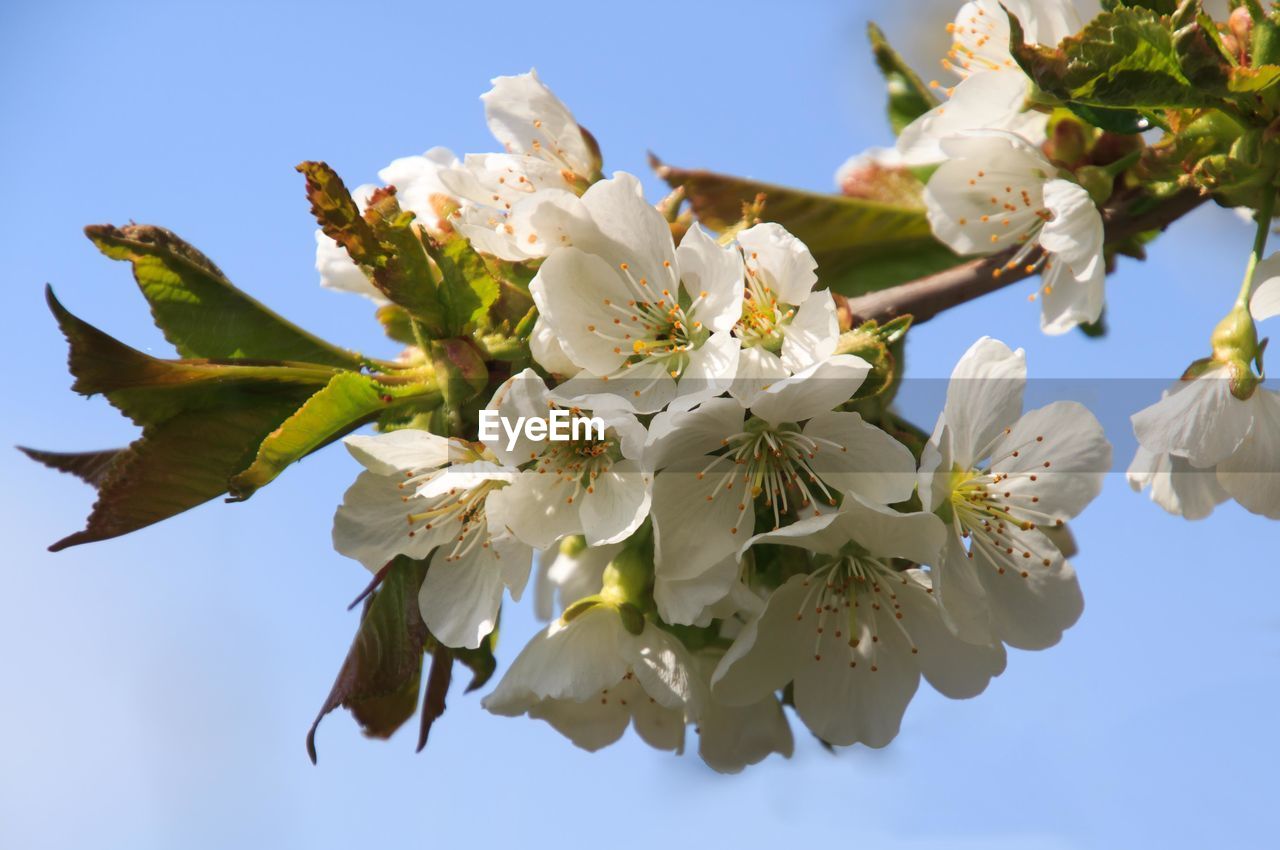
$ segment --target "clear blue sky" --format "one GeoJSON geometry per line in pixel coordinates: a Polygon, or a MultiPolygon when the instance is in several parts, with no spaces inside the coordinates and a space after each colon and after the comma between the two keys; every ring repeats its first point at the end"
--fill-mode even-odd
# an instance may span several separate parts
{"type": "MultiPolygon", "coordinates": [[[[340,450],[314,456],[244,505],[212,504],[127,538],[48,555],[45,545],[77,527],[93,500],[89,488],[0,450],[0,526],[0,847],[188,848],[334,846],[409,840],[436,846],[566,847],[591,838],[617,846],[852,846],[893,849],[1274,846],[1280,608],[1276,591],[1280,531],[1232,506],[1196,526],[1167,517],[1115,476],[1076,527],[1087,612],[1057,649],[1011,654],[1008,671],[979,699],[952,703],[922,689],[890,749],[826,755],[798,729],[798,754],[728,779],[629,739],[596,757],[579,752],[541,723],[492,717],[457,689],[426,753],[414,756],[411,730],[388,743],[364,741],[345,713],[322,724],[318,768],[306,761],[302,738],[349,643],[356,617],[344,609],[368,576],[329,549],[330,514],[356,469],[340,450]]],[[[873,2],[424,3],[46,3],[0,6],[0,179],[9,200],[0,210],[6,268],[0,294],[0,343],[8,375],[0,442],[73,450],[124,444],[133,430],[102,401],[70,394],[63,344],[41,301],[46,280],[72,310],[139,348],[168,354],[124,265],[104,260],[79,233],[85,223],[137,221],[169,226],[213,257],[241,286],[311,329],[342,344],[388,353],[363,301],[318,289],[312,266],[312,226],[294,163],[322,157],[357,184],[393,158],[443,143],[458,151],[491,149],[478,99],[490,76],[537,69],[602,141],[608,166],[643,173],[646,148],[670,160],[825,190],[846,155],[889,139],[861,30],[873,2]]],[[[942,376],[981,332],[1027,347],[1033,376],[1167,378],[1200,354],[1211,323],[1233,296],[1250,233],[1228,213],[1205,209],[1160,242],[1145,266],[1127,261],[1109,284],[1111,339],[1042,338],[1024,289],[989,297],[914,332],[909,356],[916,376],[942,376]]],[[[916,2],[876,12],[899,42],[941,31],[945,18],[920,23],[916,2]]],[[[535,627],[525,608],[507,616],[502,655],[508,659],[535,627]]],[[[1122,404],[1101,411],[1127,459],[1122,404]]]]}

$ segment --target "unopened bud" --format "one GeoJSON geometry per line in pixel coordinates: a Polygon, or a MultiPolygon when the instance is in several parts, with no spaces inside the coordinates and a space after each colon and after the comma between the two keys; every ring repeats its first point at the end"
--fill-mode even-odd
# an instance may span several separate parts
{"type": "Polygon", "coordinates": [[[1107,169],[1099,166],[1085,166],[1078,169],[1075,174],[1077,181],[1089,194],[1094,203],[1100,207],[1104,205],[1112,196],[1114,185],[1114,179],[1107,169]]]}
{"type": "Polygon", "coordinates": [[[1253,17],[1247,8],[1241,6],[1233,10],[1229,16],[1227,22],[1228,34],[1240,44],[1250,44],[1253,27],[1253,17]]]}

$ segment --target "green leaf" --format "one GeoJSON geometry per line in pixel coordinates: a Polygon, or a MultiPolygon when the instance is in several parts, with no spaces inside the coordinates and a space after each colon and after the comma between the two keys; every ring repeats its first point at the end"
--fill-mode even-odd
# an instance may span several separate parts
{"type": "Polygon", "coordinates": [[[1025,36],[1016,16],[1009,14],[1011,53],[1040,89],[1064,102],[1096,107],[1149,109],[1209,107],[1221,101],[1209,90],[1198,88],[1185,76],[1169,25],[1148,9],[1124,7],[1099,15],[1078,34],[1067,38],[1056,48],[1025,43],[1025,36]]]}
{"type": "Polygon", "coordinates": [[[1102,130],[1123,135],[1135,135],[1151,129],[1152,125],[1149,119],[1140,112],[1130,109],[1114,109],[1089,106],[1071,101],[1066,108],[1089,124],[1102,130]]]}
{"type": "Polygon", "coordinates": [[[500,286],[480,254],[473,249],[468,240],[457,234],[451,234],[442,238],[426,237],[426,247],[440,271],[442,279],[438,290],[442,313],[443,329],[435,336],[442,337],[459,336],[475,325],[484,323],[489,309],[499,298],[500,286]]]}
{"type": "Polygon", "coordinates": [[[716,230],[728,229],[740,220],[743,207],[761,193],[767,195],[762,218],[782,224],[809,247],[819,264],[818,273],[822,284],[841,294],[855,295],[891,286],[960,264],[961,259],[934,239],[923,209],[882,203],[862,199],[814,193],[709,172],[678,169],[655,162],[658,173],[671,187],[684,187],[696,217],[705,225],[716,230]]]}
{"type": "Polygon", "coordinates": [[[419,609],[418,592],[427,571],[427,562],[399,556],[389,564],[380,587],[366,600],[356,635],[331,689],[307,735],[307,750],[312,762],[316,762],[315,734],[323,717],[339,706],[348,707],[367,736],[387,738],[412,716],[417,705],[424,650],[429,637],[419,609]]]}
{"type": "Polygon", "coordinates": [[[869,22],[867,30],[876,63],[887,84],[888,94],[887,112],[889,121],[896,136],[910,123],[939,104],[939,100],[914,71],[890,45],[879,26],[869,22]]]}
{"type": "Polygon", "coordinates": [[[140,438],[108,461],[55,453],[34,453],[36,460],[79,475],[98,488],[98,498],[83,530],[52,545],[53,550],[128,533],[186,510],[225,492],[228,478],[252,462],[261,441],[334,375],[333,368],[280,364],[226,364],[209,361],[165,361],[136,351],[70,314],[48,291],[49,304],[70,344],[69,366],[76,377],[74,390],[86,395],[101,393],[144,429],[140,438]]]}
{"type": "Polygon", "coordinates": [[[1162,15],[1173,14],[1178,6],[1178,0],[1102,0],[1102,8],[1106,11],[1112,11],[1127,7],[1148,9],[1162,15]]]}
{"type": "Polygon", "coordinates": [[[74,475],[90,485],[97,487],[106,477],[117,460],[127,453],[127,449],[115,449],[98,451],[69,453],[44,451],[21,446],[17,448],[33,460],[59,471],[74,475]]]}
{"type": "Polygon", "coordinates": [[[119,228],[109,225],[87,226],[86,235],[109,258],[131,262],[137,283],[149,303],[156,324],[183,357],[246,358],[301,361],[346,368],[359,368],[360,356],[331,345],[283,319],[255,299],[237,289],[207,257],[169,231],[159,227],[134,225],[119,228]]]}
{"type": "Polygon", "coordinates": [[[436,279],[425,246],[413,221],[414,213],[400,210],[393,187],[376,191],[366,207],[365,218],[376,236],[390,253],[383,258],[381,266],[373,269],[373,282],[390,300],[404,308],[425,325],[433,335],[444,333],[444,326],[436,279]]]}
{"type": "Polygon", "coordinates": [[[228,489],[233,500],[244,500],[271,481],[293,462],[374,420],[394,405],[410,400],[430,400],[439,398],[433,379],[402,385],[386,385],[368,376],[352,372],[336,374],[323,389],[313,395],[262,441],[252,465],[230,478],[228,489]]]}
{"type": "Polygon", "coordinates": [[[426,746],[432,726],[446,711],[446,698],[451,681],[454,662],[453,650],[437,643],[432,653],[432,659],[421,713],[419,735],[416,751],[421,752],[426,746]]]}

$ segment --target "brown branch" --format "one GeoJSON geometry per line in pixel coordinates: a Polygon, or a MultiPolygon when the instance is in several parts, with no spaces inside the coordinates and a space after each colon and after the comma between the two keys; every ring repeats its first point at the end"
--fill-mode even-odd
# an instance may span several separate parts
{"type": "MultiPolygon", "coordinates": [[[[1025,267],[1005,268],[1015,250],[979,259],[908,283],[849,299],[848,306],[855,323],[872,319],[881,323],[910,313],[917,325],[945,311],[1029,277],[1025,267]]],[[[1130,218],[1122,207],[1103,209],[1107,244],[1114,244],[1149,230],[1162,230],[1206,201],[1208,197],[1189,190],[1173,196],[1159,206],[1145,213],[1130,218]]]]}

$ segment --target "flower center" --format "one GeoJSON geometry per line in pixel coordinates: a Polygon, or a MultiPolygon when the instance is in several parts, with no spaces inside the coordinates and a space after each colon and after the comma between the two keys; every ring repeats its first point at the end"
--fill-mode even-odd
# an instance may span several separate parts
{"type": "Polygon", "coordinates": [[[777,354],[781,349],[783,340],[782,329],[795,316],[795,308],[784,304],[780,304],[770,284],[770,275],[758,265],[756,252],[752,252],[746,262],[747,276],[741,317],[735,326],[734,333],[741,341],[744,347],[761,346],[777,354]]]}
{"type": "MultiPolygon", "coordinates": [[[[506,482],[497,480],[482,480],[472,486],[452,488],[440,495],[428,497],[405,495],[401,498],[407,505],[416,498],[422,502],[421,509],[407,513],[408,537],[414,537],[419,532],[448,528],[452,530],[452,545],[447,549],[446,560],[457,561],[478,546],[490,550],[492,537],[488,528],[485,507],[488,493],[505,486],[506,482]]],[[[449,471],[447,466],[418,474],[408,473],[406,479],[398,485],[402,490],[424,485],[449,471]]]]}
{"type": "Polygon", "coordinates": [[[611,325],[602,329],[591,323],[585,327],[589,333],[605,336],[615,343],[614,354],[625,354],[629,365],[650,361],[660,362],[672,378],[680,378],[689,362],[689,352],[698,349],[711,335],[697,316],[698,310],[709,294],[703,291],[695,299],[686,296],[670,261],[664,261],[663,268],[666,280],[655,282],[637,274],[630,263],[619,263],[620,278],[626,282],[628,297],[623,304],[608,298],[602,299],[607,314],[612,316],[611,325]]]}
{"type": "MultiPolygon", "coordinates": [[[[890,613],[912,646],[912,655],[918,652],[903,623],[904,611],[898,595],[900,589],[910,587],[912,583],[902,572],[895,570],[882,560],[863,553],[844,556],[812,573],[804,582],[807,591],[795,616],[796,622],[803,622],[812,616],[815,631],[813,657],[818,662],[823,660],[821,649],[824,636],[829,629],[833,638],[846,639],[848,667],[856,668],[860,660],[859,649],[864,649],[872,672],[878,672],[877,648],[880,643],[880,612],[890,613]],[[859,613],[864,617],[865,633],[859,627],[859,613]],[[871,642],[869,647],[861,646],[864,640],[871,642]]],[[[932,588],[918,587],[922,591],[932,594],[932,588]]]]}
{"type": "Polygon", "coordinates": [[[537,473],[552,476],[552,486],[559,484],[570,485],[566,501],[570,505],[580,498],[583,491],[589,494],[594,493],[596,479],[609,471],[614,463],[622,457],[619,439],[613,430],[609,429],[602,440],[589,438],[545,443],[546,448],[537,458],[534,468],[537,473]]]}
{"type": "Polygon", "coordinates": [[[736,486],[741,486],[737,512],[731,532],[737,534],[741,528],[753,529],[755,500],[762,497],[764,506],[772,511],[775,529],[781,527],[783,516],[798,516],[801,511],[812,509],[814,515],[822,514],[819,503],[834,506],[838,505],[838,491],[823,480],[813,464],[822,448],[844,451],[844,447],[831,441],[805,435],[794,425],[773,426],[754,418],[746,423],[744,430],[725,439],[722,443],[726,450],[715,458],[697,477],[718,476],[718,482],[707,500],[731,496],[736,486]]]}
{"type": "MultiPolygon", "coordinates": [[[[1011,569],[1026,578],[1029,574],[1026,568],[1036,562],[1047,568],[1052,562],[1048,557],[1034,555],[1024,534],[1042,527],[1062,527],[1063,520],[1040,509],[1041,493],[1044,483],[1040,473],[1030,471],[994,472],[989,468],[999,460],[995,459],[980,469],[956,469],[951,473],[950,504],[961,538],[968,540],[968,557],[972,559],[979,551],[995,564],[1000,575],[1011,569]]],[[[1018,458],[1027,448],[1044,440],[1041,434],[1024,445],[1010,450],[1005,458],[1018,458]]],[[[1041,469],[1051,469],[1051,460],[1043,460],[1041,469]]],[[[1001,436],[1009,434],[1008,428],[1001,436]]]]}

